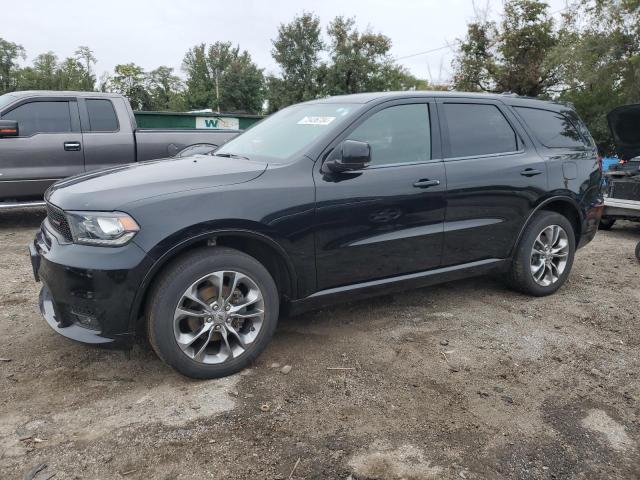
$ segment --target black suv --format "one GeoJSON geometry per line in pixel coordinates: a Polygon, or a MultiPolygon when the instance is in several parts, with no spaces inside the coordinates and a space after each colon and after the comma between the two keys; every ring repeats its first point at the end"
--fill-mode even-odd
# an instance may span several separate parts
{"type": "Polygon", "coordinates": [[[50,326],[65,337],[96,344],[131,340],[137,332],[145,332],[157,355],[180,372],[195,378],[226,376],[246,366],[267,346],[282,310],[292,314],[331,303],[482,274],[502,272],[516,290],[538,296],[554,293],[568,277],[576,249],[594,238],[602,210],[601,173],[594,142],[573,109],[565,105],[512,96],[437,92],[366,93],[330,98],[291,106],[275,114],[224,145],[215,154],[133,164],[85,174],[56,183],[46,194],[48,214],[30,249],[36,277],[43,281],[39,307],[50,326]]]}

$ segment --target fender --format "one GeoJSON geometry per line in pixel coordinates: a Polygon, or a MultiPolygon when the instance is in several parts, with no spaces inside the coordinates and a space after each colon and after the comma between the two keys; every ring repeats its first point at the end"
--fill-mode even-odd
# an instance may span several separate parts
{"type": "MultiPolygon", "coordinates": [[[[539,203],[530,213],[519,232],[515,242],[512,247],[509,256],[511,257],[514,251],[519,243],[524,231],[529,224],[533,216],[540,210],[544,209],[544,206],[552,202],[559,201],[565,202],[573,208],[578,215],[581,223],[583,218],[579,205],[572,197],[564,195],[557,195],[548,198],[539,203]]],[[[576,246],[577,246],[579,238],[576,238],[576,246]]]]}
{"type": "Polygon", "coordinates": [[[129,314],[129,321],[130,329],[133,331],[138,319],[137,315],[151,283],[160,269],[169,261],[181,252],[191,245],[216,236],[229,235],[240,236],[255,239],[264,243],[275,249],[284,261],[290,278],[290,289],[295,299],[297,296],[296,288],[297,284],[297,278],[294,266],[284,248],[277,242],[267,235],[252,230],[220,228],[204,232],[184,239],[175,244],[156,259],[151,267],[145,275],[143,280],[137,290],[133,304],[129,314]]]}

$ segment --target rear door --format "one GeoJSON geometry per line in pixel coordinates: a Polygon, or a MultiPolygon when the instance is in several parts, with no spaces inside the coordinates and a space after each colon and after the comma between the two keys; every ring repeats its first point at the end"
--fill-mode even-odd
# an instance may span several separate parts
{"type": "Polygon", "coordinates": [[[465,99],[439,99],[438,106],[443,136],[447,182],[447,204],[444,228],[443,265],[457,265],[487,259],[499,259],[507,257],[527,217],[547,189],[547,172],[545,163],[530,143],[523,140],[527,137],[511,111],[499,101],[465,99]]]}
{"type": "Polygon", "coordinates": [[[92,98],[79,98],[79,103],[85,154],[85,167],[86,171],[135,162],[136,156],[134,135],[128,109],[123,98],[92,98]]]}
{"type": "Polygon", "coordinates": [[[1,113],[1,119],[17,121],[19,126],[19,137],[0,138],[0,198],[23,199],[41,197],[45,189],[56,180],[84,172],[84,159],[77,102],[75,98],[45,97],[25,100],[7,107],[1,113]]]}
{"type": "Polygon", "coordinates": [[[373,108],[337,139],[332,147],[347,139],[369,142],[372,157],[370,165],[362,170],[340,174],[322,173],[318,165],[314,172],[316,191],[316,253],[318,288],[324,289],[437,268],[441,259],[446,179],[441,154],[437,117],[434,104],[425,99],[412,99],[384,104],[373,108]]]}

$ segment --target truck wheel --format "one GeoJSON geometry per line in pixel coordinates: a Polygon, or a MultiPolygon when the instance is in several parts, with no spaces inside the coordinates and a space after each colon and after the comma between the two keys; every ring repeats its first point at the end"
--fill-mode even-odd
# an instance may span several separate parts
{"type": "Polygon", "coordinates": [[[511,286],[520,292],[535,296],[544,296],[552,294],[564,284],[571,270],[575,251],[575,239],[573,227],[567,218],[557,213],[543,210],[536,213],[525,229],[514,255],[509,277],[511,286]]]}
{"type": "Polygon", "coordinates": [[[163,361],[184,375],[194,378],[209,379],[230,375],[239,371],[251,363],[266,347],[276,328],[279,312],[279,295],[274,281],[264,266],[252,257],[234,249],[222,247],[195,250],[177,259],[163,274],[152,290],[147,306],[147,331],[149,340],[154,350],[163,361]]]}
{"type": "Polygon", "coordinates": [[[635,252],[636,257],[640,262],[640,242],[636,245],[635,252]]]}
{"type": "Polygon", "coordinates": [[[617,220],[615,218],[607,217],[602,217],[599,224],[599,225],[598,229],[607,231],[611,229],[617,220]]]}

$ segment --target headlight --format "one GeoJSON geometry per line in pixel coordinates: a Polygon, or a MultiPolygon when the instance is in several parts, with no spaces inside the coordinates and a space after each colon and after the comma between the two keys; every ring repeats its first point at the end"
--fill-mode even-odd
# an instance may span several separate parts
{"type": "Polygon", "coordinates": [[[125,244],[131,240],[140,229],[137,223],[129,215],[119,212],[66,212],[67,217],[71,230],[74,243],[102,246],[120,246],[125,244]]]}

